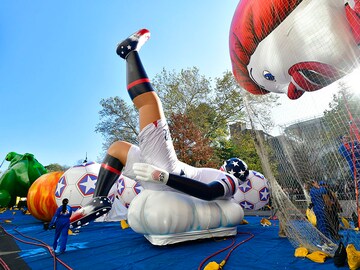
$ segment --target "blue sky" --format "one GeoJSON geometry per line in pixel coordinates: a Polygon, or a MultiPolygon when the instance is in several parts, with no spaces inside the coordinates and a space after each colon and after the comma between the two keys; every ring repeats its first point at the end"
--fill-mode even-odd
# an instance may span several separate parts
{"type": "MultiPolygon", "coordinates": [[[[103,138],[94,129],[99,122],[100,100],[118,95],[128,100],[125,88],[125,65],[115,52],[116,44],[140,28],[148,28],[152,35],[150,40],[142,49],[141,56],[150,78],[161,71],[164,66],[168,70],[180,70],[188,67],[197,66],[202,74],[212,78],[221,76],[224,71],[231,70],[228,48],[228,39],[230,24],[238,1],[167,1],[163,0],[141,1],[96,1],[90,0],[66,1],[23,1],[3,0],[0,4],[0,116],[1,121],[0,144],[0,165],[8,152],[31,153],[44,165],[55,163],[71,166],[84,158],[86,153],[89,160],[99,161],[101,159],[103,138]]],[[[0,171],[7,168],[6,161],[0,171]]]]}
{"type": "MultiPolygon", "coordinates": [[[[86,154],[90,161],[101,161],[103,152],[102,146],[103,140],[102,135],[94,131],[99,122],[100,100],[118,95],[131,103],[126,91],[125,72],[125,64],[115,53],[117,43],[139,29],[148,28],[151,32],[151,38],[141,51],[141,56],[150,79],[163,69],[179,71],[185,68],[197,66],[202,74],[210,78],[221,77],[225,71],[231,70],[228,41],[230,25],[239,0],[211,1],[184,1],[146,0],[132,1],[109,0],[105,1],[84,0],[70,1],[48,1],[42,0],[24,1],[2,0],[0,6],[0,117],[1,121],[0,144],[0,165],[8,152],[31,153],[44,165],[55,163],[71,166],[84,159],[86,154]]],[[[325,90],[305,94],[299,99],[293,102],[283,94],[279,100],[283,104],[271,112],[276,124],[272,135],[278,135],[283,125],[299,120],[321,115],[323,111],[328,105],[336,88],[330,86],[325,90]]],[[[353,85],[359,85],[358,75],[353,75],[353,85]]],[[[8,164],[6,161],[0,169],[5,170],[8,164]]]]}

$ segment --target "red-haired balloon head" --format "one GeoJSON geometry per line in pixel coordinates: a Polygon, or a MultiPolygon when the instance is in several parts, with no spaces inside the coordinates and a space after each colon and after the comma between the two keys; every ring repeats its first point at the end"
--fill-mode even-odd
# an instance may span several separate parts
{"type": "Polygon", "coordinates": [[[350,72],[358,65],[360,54],[360,0],[351,0],[351,2],[335,0],[241,0],[236,9],[230,29],[230,51],[233,73],[239,85],[252,94],[261,95],[272,92],[277,93],[285,93],[291,99],[297,99],[306,92],[318,90],[329,85],[350,72]]]}

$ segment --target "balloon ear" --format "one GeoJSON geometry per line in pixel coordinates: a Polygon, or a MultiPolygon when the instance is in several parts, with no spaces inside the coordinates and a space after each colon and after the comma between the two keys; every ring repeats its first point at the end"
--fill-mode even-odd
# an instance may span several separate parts
{"type": "Polygon", "coordinates": [[[290,83],[288,89],[287,95],[290,99],[294,100],[300,98],[304,93],[304,91],[298,90],[295,85],[291,82],[290,83]]]}

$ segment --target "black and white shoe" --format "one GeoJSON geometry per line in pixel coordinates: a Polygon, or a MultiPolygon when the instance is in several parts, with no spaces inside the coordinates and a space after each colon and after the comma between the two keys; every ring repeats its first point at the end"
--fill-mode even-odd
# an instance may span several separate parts
{"type": "Polygon", "coordinates": [[[120,43],[119,43],[117,47],[116,52],[121,58],[126,59],[127,55],[132,51],[139,51],[140,49],[144,44],[150,37],[150,31],[146,29],[141,29],[120,43]]]}
{"type": "Polygon", "coordinates": [[[83,207],[79,209],[73,213],[70,219],[70,226],[71,228],[75,228],[80,227],[94,220],[110,211],[112,206],[111,201],[105,196],[100,196],[102,197],[97,197],[93,198],[90,202],[83,207]]]}

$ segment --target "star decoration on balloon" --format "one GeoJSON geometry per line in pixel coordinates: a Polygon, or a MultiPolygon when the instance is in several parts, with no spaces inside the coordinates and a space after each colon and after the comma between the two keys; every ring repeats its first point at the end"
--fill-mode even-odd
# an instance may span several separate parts
{"type": "Polygon", "coordinates": [[[87,195],[91,195],[94,193],[96,185],[97,177],[96,175],[88,174],[87,174],[79,181],[78,186],[82,194],[86,196],[87,195]]]}
{"type": "Polygon", "coordinates": [[[59,196],[60,198],[64,189],[67,184],[66,185],[66,181],[65,177],[61,177],[56,187],[55,196],[59,198],[59,196]]]}
{"type": "Polygon", "coordinates": [[[252,189],[252,185],[251,181],[247,181],[245,182],[239,186],[239,189],[244,193],[245,193],[252,189]]]}
{"type": "Polygon", "coordinates": [[[254,207],[255,206],[251,203],[247,201],[243,201],[239,203],[241,204],[240,205],[245,209],[253,209],[254,207]]]}
{"type": "Polygon", "coordinates": [[[233,166],[239,166],[239,162],[237,161],[232,161],[233,166]]]}
{"type": "Polygon", "coordinates": [[[260,196],[260,200],[263,201],[267,201],[269,197],[270,193],[269,194],[269,189],[266,187],[265,187],[259,191],[260,196]]]}

